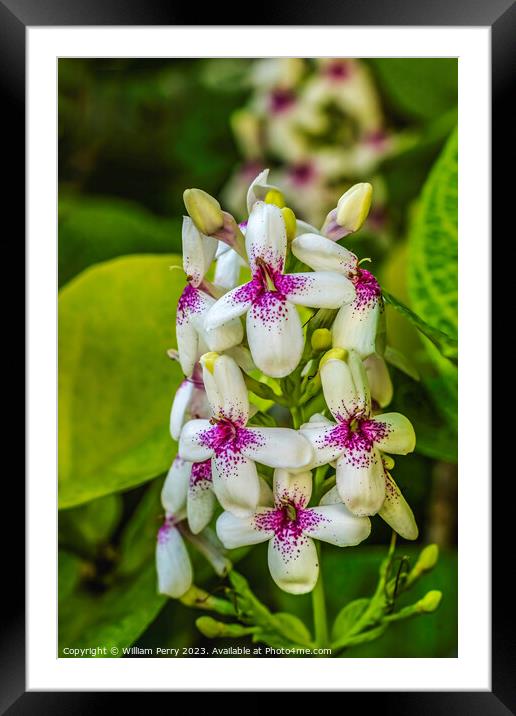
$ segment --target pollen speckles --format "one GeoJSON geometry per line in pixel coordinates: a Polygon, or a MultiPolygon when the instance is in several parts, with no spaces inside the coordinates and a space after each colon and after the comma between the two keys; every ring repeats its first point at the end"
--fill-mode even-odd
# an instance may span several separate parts
{"type": "Polygon", "coordinates": [[[200,312],[203,304],[203,299],[200,291],[188,283],[179,299],[177,309],[177,324],[182,325],[188,318],[191,314],[200,312]]]}
{"type": "Polygon", "coordinates": [[[212,480],[211,459],[198,463],[193,463],[191,473],[189,480],[189,485],[190,489],[205,489],[212,485],[212,480]]]}
{"type": "Polygon", "coordinates": [[[319,439],[320,447],[327,446],[341,448],[349,463],[358,466],[367,466],[370,462],[372,450],[375,442],[385,438],[390,430],[385,424],[375,420],[350,417],[340,422],[332,429],[319,439]]]}
{"type": "Polygon", "coordinates": [[[295,499],[279,502],[275,508],[266,512],[256,514],[253,519],[256,528],[262,531],[273,532],[275,546],[285,560],[295,559],[299,552],[301,546],[307,542],[306,529],[312,529],[326,519],[319,514],[310,509],[306,509],[295,499]]]}
{"type": "Polygon", "coordinates": [[[211,428],[203,433],[200,438],[201,444],[214,451],[216,457],[223,456],[228,457],[232,455],[240,454],[241,450],[246,447],[257,447],[262,445],[263,443],[259,435],[248,429],[241,427],[236,423],[228,420],[220,420],[211,428]]]}
{"type": "Polygon", "coordinates": [[[170,536],[171,531],[175,528],[175,521],[173,516],[167,516],[164,522],[158,531],[157,536],[157,540],[159,544],[163,544],[167,542],[170,536]]]}
{"type": "Polygon", "coordinates": [[[363,311],[370,307],[374,303],[381,299],[381,289],[379,284],[373,274],[366,270],[359,268],[353,282],[355,287],[356,295],[352,305],[355,310],[363,311]]]}

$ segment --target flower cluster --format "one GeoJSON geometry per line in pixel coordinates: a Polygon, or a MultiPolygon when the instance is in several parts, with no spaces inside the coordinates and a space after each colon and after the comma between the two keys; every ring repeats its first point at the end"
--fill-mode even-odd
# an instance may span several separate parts
{"type": "MultiPolygon", "coordinates": [[[[361,60],[341,58],[322,58],[314,61],[298,58],[261,59],[253,63],[249,79],[253,90],[247,105],[235,112],[232,118],[232,128],[244,162],[234,173],[224,191],[225,203],[236,213],[240,213],[246,186],[254,175],[266,165],[275,164],[274,180],[283,187],[292,207],[311,223],[318,223],[351,182],[373,174],[382,160],[403,146],[404,138],[387,129],[375,83],[367,66],[361,60]]],[[[383,230],[385,223],[385,209],[377,200],[375,209],[370,218],[370,227],[375,230],[383,230]]],[[[379,176],[373,180],[378,193],[385,192],[379,176]]]]}
{"type": "Polygon", "coordinates": [[[178,304],[176,324],[177,356],[185,376],[174,398],[170,422],[171,436],[178,441],[178,453],[163,486],[162,501],[167,516],[158,536],[157,561],[160,592],[180,598],[192,585],[192,568],[183,537],[193,542],[222,574],[228,565],[223,550],[269,541],[268,559],[271,576],[279,587],[294,594],[310,592],[317,582],[319,561],[314,538],[342,547],[356,545],[369,536],[371,515],[378,514],[405,539],[417,538],[415,517],[390,474],[394,463],[389,454],[406,454],[415,449],[415,433],[409,420],[399,413],[380,412],[392,399],[392,386],[384,359],[384,312],[381,288],[371,272],[363,268],[358,257],[337,242],[362,227],[371,206],[372,186],[366,183],[356,184],[343,195],[318,230],[298,220],[279,189],[269,183],[267,169],[253,180],[247,193],[248,219],[240,224],[212,197],[198,189],[187,190],[184,196],[187,213],[183,226],[183,264],[187,282],[178,304]],[[292,411],[293,426],[271,413],[258,413],[252,395],[271,398],[292,411]],[[222,511],[216,522],[216,536],[208,526],[221,505],[222,511]],[[240,276],[245,270],[249,279],[240,284],[240,276]]]}

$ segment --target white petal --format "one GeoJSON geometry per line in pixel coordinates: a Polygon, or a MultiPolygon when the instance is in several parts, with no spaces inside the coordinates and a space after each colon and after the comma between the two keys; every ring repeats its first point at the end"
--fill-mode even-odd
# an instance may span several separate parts
{"type": "Polygon", "coordinates": [[[269,485],[265,479],[259,474],[260,488],[260,492],[258,504],[262,506],[272,507],[274,504],[274,500],[273,493],[269,485]]]}
{"type": "Polygon", "coordinates": [[[314,543],[311,538],[301,535],[296,540],[288,539],[283,540],[276,537],[269,542],[268,557],[268,562],[271,575],[275,583],[283,590],[292,594],[303,594],[312,591],[317,581],[319,571],[318,554],[314,543]]]}
{"type": "Polygon", "coordinates": [[[241,267],[245,264],[237,252],[227,246],[228,250],[224,252],[217,258],[213,282],[217,285],[227,289],[231,289],[238,285],[241,267]]]}
{"type": "Polygon", "coordinates": [[[193,534],[197,534],[203,530],[209,523],[213,516],[216,504],[215,497],[211,480],[201,480],[194,483],[190,482],[188,489],[187,506],[187,518],[189,527],[193,534]]]}
{"type": "Polygon", "coordinates": [[[354,254],[342,246],[327,238],[318,234],[310,233],[296,237],[291,244],[292,253],[301,261],[315,271],[335,271],[347,275],[356,269],[358,259],[354,254]]]}
{"type": "Polygon", "coordinates": [[[170,432],[173,439],[177,441],[179,438],[181,430],[187,418],[188,407],[193,395],[194,389],[193,381],[185,380],[180,385],[175,394],[171,410],[170,419],[170,432]]]}
{"type": "Polygon", "coordinates": [[[369,451],[349,451],[338,459],[336,473],[338,490],[342,500],[353,513],[360,516],[376,514],[381,508],[385,497],[385,481],[383,464],[378,450],[374,447],[369,451]]]}
{"type": "Polygon", "coordinates": [[[177,528],[166,522],[159,531],[156,550],[156,565],[158,577],[158,592],[174,598],[179,598],[188,591],[192,583],[192,569],[190,559],[182,538],[177,528]]]}
{"type": "Polygon", "coordinates": [[[309,471],[297,473],[292,473],[284,469],[276,469],[274,473],[274,493],[276,506],[290,499],[297,506],[303,507],[307,505],[310,500],[312,489],[312,473],[309,471]]]}
{"type": "Polygon", "coordinates": [[[341,504],[342,502],[341,498],[339,494],[337,486],[336,485],[326,492],[321,499],[319,504],[322,506],[329,505],[341,504]]]}
{"type": "Polygon", "coordinates": [[[369,415],[370,405],[370,398],[366,374],[359,356],[354,352],[350,352],[346,361],[330,357],[323,362],[320,372],[325,400],[332,414],[337,420],[341,420],[361,412],[369,415]]]}
{"type": "Polygon", "coordinates": [[[212,427],[208,420],[192,420],[185,424],[181,433],[179,444],[179,453],[185,459],[194,462],[202,462],[213,456],[213,451],[204,444],[203,437],[212,427]]]}
{"type": "Polygon", "coordinates": [[[205,322],[205,328],[209,330],[217,328],[246,313],[251,306],[255,293],[255,284],[252,282],[237,287],[225,294],[215,302],[206,315],[205,322]]]}
{"type": "Polygon", "coordinates": [[[416,438],[414,429],[410,421],[403,415],[399,413],[385,413],[371,419],[376,423],[383,426],[384,430],[382,430],[379,437],[375,437],[375,443],[378,448],[386,452],[397,454],[406,454],[414,451],[416,442],[416,438]]]}
{"type": "Polygon", "coordinates": [[[245,238],[246,249],[249,259],[251,270],[253,274],[258,270],[256,259],[260,258],[269,266],[281,272],[284,266],[287,244],[286,229],[284,219],[280,208],[275,205],[257,202],[254,206],[249,217],[245,238]]]}
{"type": "Polygon", "coordinates": [[[344,504],[335,504],[311,508],[307,511],[311,517],[308,526],[304,527],[304,532],[313,538],[321,540],[340,547],[357,545],[369,536],[371,529],[369,517],[359,517],[350,512],[344,504]]]}
{"type": "MultiPolygon", "coordinates": [[[[271,538],[274,534],[272,530],[262,530],[255,521],[255,514],[244,517],[238,517],[229,512],[223,512],[218,519],[216,525],[217,534],[226,549],[234,549],[243,546],[258,544],[271,538]]],[[[262,514],[270,511],[270,508],[260,508],[256,514],[262,514]]]]}
{"type": "Polygon", "coordinates": [[[169,470],[162,488],[161,497],[162,504],[166,511],[175,515],[181,511],[186,505],[189,480],[192,467],[192,463],[183,459],[179,456],[176,456],[169,470]]]}
{"type": "Polygon", "coordinates": [[[276,292],[268,292],[248,311],[246,321],[248,342],[255,364],[262,372],[271,377],[280,378],[290,374],[297,366],[301,358],[304,345],[303,332],[300,319],[295,306],[283,298],[276,292]]]}
{"type": "Polygon", "coordinates": [[[251,214],[254,204],[259,200],[263,200],[270,189],[276,189],[273,185],[268,184],[269,169],[264,169],[253,181],[250,185],[247,194],[247,206],[248,214],[251,214]]]}
{"type": "Polygon", "coordinates": [[[176,338],[181,369],[186,376],[191,376],[192,373],[199,356],[199,344],[197,332],[189,320],[185,319],[180,323],[176,322],[176,338]]]}
{"type": "Polygon", "coordinates": [[[200,284],[206,273],[210,267],[216,253],[218,241],[212,237],[201,234],[194,224],[191,218],[188,216],[183,218],[182,236],[183,266],[185,272],[191,284],[196,287],[200,284]]]}
{"type": "Polygon", "coordinates": [[[248,419],[249,411],[248,393],[242,373],[235,361],[229,355],[219,355],[210,367],[204,365],[203,370],[203,379],[207,395],[215,417],[220,418],[225,418],[240,425],[245,425],[248,419]]]}
{"type": "Polygon", "coordinates": [[[253,361],[251,353],[249,349],[243,346],[239,345],[234,347],[227,350],[226,353],[232,357],[240,368],[247,374],[253,373],[252,371],[256,370],[256,366],[253,361]]]}
{"type": "Polygon", "coordinates": [[[370,388],[371,396],[378,404],[382,408],[386,406],[391,402],[393,395],[393,387],[391,378],[384,358],[376,353],[369,356],[364,362],[370,388]]]}
{"type": "Polygon", "coordinates": [[[413,512],[395,482],[387,471],[385,471],[386,481],[386,497],[381,509],[378,514],[387,524],[403,538],[409,540],[415,540],[418,536],[418,529],[413,512]]]}
{"type": "Polygon", "coordinates": [[[282,291],[292,303],[311,307],[333,309],[340,308],[343,304],[353,301],[355,297],[355,289],[351,281],[343,275],[333,271],[322,271],[318,272],[309,272],[283,275],[279,281],[282,291]]]}
{"type": "Polygon", "coordinates": [[[316,425],[312,426],[310,423],[302,426],[300,431],[303,435],[310,443],[313,453],[313,461],[310,465],[311,468],[327,464],[341,456],[345,450],[345,446],[332,438],[333,432],[337,426],[335,423],[326,424],[321,426],[316,425]]]}
{"type": "Polygon", "coordinates": [[[242,446],[242,453],[251,459],[268,466],[297,469],[306,467],[314,460],[311,446],[307,439],[297,431],[289,428],[247,427],[246,432],[252,435],[252,439],[248,441],[246,445],[242,446]]]}
{"type": "Polygon", "coordinates": [[[213,483],[215,493],[217,498],[224,509],[238,516],[246,516],[256,510],[260,496],[260,483],[257,472],[256,466],[253,461],[238,453],[228,452],[217,455],[212,461],[213,483]]]}
{"type": "Polygon", "coordinates": [[[356,301],[350,304],[343,305],[336,317],[332,328],[333,346],[356,351],[363,360],[376,351],[376,335],[381,313],[381,304],[377,299],[360,308],[356,306],[356,301]]]}
{"type": "Polygon", "coordinates": [[[321,413],[315,413],[310,417],[308,422],[301,425],[301,431],[305,428],[325,427],[333,425],[332,421],[327,418],[321,413]]]}

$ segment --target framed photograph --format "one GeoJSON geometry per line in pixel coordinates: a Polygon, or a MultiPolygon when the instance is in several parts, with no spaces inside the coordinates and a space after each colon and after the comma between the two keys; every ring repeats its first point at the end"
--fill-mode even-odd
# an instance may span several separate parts
{"type": "Polygon", "coordinates": [[[504,583],[508,520],[491,520],[492,507],[508,497],[491,493],[490,291],[491,214],[500,220],[509,202],[505,185],[491,195],[491,170],[507,154],[509,84],[514,64],[515,7],[507,0],[481,8],[472,2],[445,8],[397,2],[395,12],[382,5],[274,9],[268,24],[192,25],[190,13],[151,3],[89,5],[1,1],[0,42],[10,185],[6,210],[26,216],[27,337],[26,590],[22,593],[22,542],[6,540],[9,592],[0,654],[3,714],[97,712],[105,691],[344,691],[347,697],[373,699],[390,713],[511,713],[515,711],[514,637],[505,621],[511,605],[504,583]]]}

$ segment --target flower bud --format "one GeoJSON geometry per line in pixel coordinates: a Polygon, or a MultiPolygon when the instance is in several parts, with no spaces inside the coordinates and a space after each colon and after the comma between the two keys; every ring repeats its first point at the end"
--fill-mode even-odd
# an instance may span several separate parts
{"type": "Polygon", "coordinates": [[[220,205],[218,201],[202,189],[186,189],[183,194],[184,204],[189,215],[200,232],[206,235],[211,235],[224,226],[224,216],[220,205]]]}
{"type": "Polygon", "coordinates": [[[439,553],[439,549],[436,544],[432,544],[425,547],[422,551],[414,568],[422,572],[430,571],[436,564],[438,560],[439,553]]]}
{"type": "Polygon", "coordinates": [[[321,351],[330,349],[332,344],[332,334],[330,330],[326,328],[318,328],[312,333],[311,340],[311,346],[314,351],[321,351]]]}
{"type": "Polygon", "coordinates": [[[281,211],[285,224],[287,240],[292,242],[296,236],[297,226],[296,216],[292,210],[288,207],[283,207],[281,211]]]}
{"type": "Polygon", "coordinates": [[[419,612],[427,613],[431,613],[437,610],[442,598],[442,592],[438,590],[431,590],[420,600],[416,603],[416,607],[419,612]]]}
{"type": "Polygon", "coordinates": [[[280,190],[274,188],[269,190],[265,196],[264,201],[269,204],[273,204],[277,206],[282,209],[286,206],[285,198],[280,190]]]}
{"type": "Polygon", "coordinates": [[[366,219],[370,209],[372,197],[372,186],[368,183],[364,182],[353,185],[340,199],[337,206],[336,219],[337,223],[346,229],[349,233],[356,232],[362,226],[366,219]]]}

